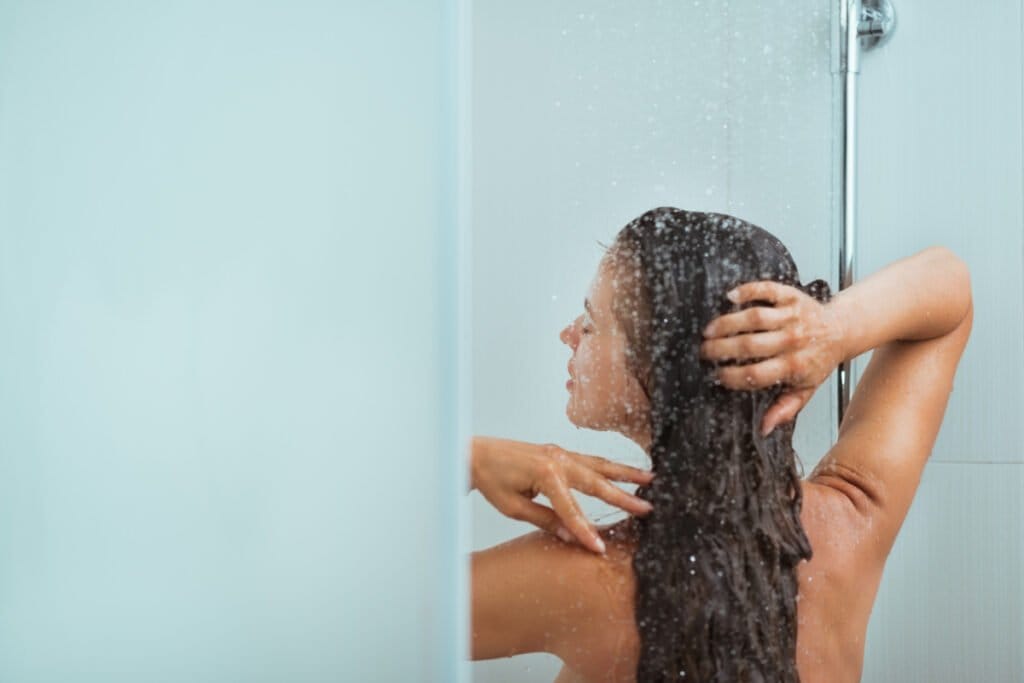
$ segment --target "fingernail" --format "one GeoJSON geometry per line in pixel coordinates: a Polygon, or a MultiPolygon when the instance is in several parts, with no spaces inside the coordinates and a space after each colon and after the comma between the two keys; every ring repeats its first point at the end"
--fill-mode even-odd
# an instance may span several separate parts
{"type": "Polygon", "coordinates": [[[739,295],[737,289],[733,288],[735,289],[729,290],[726,294],[727,298],[734,303],[738,302],[739,295]]]}
{"type": "Polygon", "coordinates": [[[599,549],[600,553],[604,554],[606,551],[606,547],[603,541],[600,537],[595,537],[596,544],[599,549]]]}
{"type": "Polygon", "coordinates": [[[559,526],[556,531],[556,535],[562,540],[567,543],[573,543],[573,538],[569,531],[565,527],[559,526]]]}
{"type": "Polygon", "coordinates": [[[703,332],[703,336],[707,337],[711,336],[713,328],[713,324],[709,324],[704,328],[703,332]]]}
{"type": "Polygon", "coordinates": [[[641,499],[639,499],[640,506],[645,510],[649,512],[653,510],[653,505],[648,501],[641,499]]]}

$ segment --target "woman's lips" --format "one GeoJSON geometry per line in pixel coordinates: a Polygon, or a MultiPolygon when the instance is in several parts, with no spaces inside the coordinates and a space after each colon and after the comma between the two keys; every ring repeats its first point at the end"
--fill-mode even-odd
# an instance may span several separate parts
{"type": "Polygon", "coordinates": [[[568,379],[566,383],[566,387],[567,389],[571,389],[574,382],[575,381],[572,378],[568,379]]]}

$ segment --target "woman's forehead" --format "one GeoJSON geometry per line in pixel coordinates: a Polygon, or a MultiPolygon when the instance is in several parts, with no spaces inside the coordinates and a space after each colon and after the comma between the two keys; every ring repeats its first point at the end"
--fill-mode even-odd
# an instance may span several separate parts
{"type": "Polygon", "coordinates": [[[584,301],[585,305],[588,303],[591,310],[598,309],[605,309],[609,304],[610,298],[613,294],[613,279],[611,270],[601,267],[595,275],[588,288],[584,301]]]}

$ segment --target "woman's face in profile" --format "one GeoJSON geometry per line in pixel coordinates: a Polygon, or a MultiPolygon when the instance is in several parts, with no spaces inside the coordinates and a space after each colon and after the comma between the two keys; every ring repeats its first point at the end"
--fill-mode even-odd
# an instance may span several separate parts
{"type": "Polygon", "coordinates": [[[625,347],[627,340],[613,313],[612,302],[616,294],[615,272],[606,256],[602,261],[586,295],[583,313],[561,331],[560,339],[574,351],[568,365],[571,380],[567,386],[569,397],[566,412],[570,421],[577,426],[598,430],[616,430],[644,445],[641,440],[647,428],[649,406],[641,387],[626,365],[625,347]]]}

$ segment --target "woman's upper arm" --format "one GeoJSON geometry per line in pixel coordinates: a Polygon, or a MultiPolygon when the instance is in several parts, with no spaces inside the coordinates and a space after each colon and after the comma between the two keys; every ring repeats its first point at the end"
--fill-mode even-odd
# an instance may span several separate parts
{"type": "Polygon", "coordinates": [[[531,652],[546,652],[557,653],[562,639],[580,615],[573,613],[578,609],[577,602],[571,598],[576,585],[573,554],[589,552],[569,546],[546,532],[536,531],[484,550],[471,553],[471,658],[475,660],[505,657],[531,652]]]}
{"type": "Polygon", "coordinates": [[[809,477],[813,481],[839,489],[852,500],[857,510],[870,520],[880,560],[887,556],[912,502],[924,468],[941,426],[957,367],[971,330],[974,309],[972,303],[960,325],[945,335],[927,340],[890,342],[875,349],[852,398],[841,426],[837,442],[809,477]]]}

